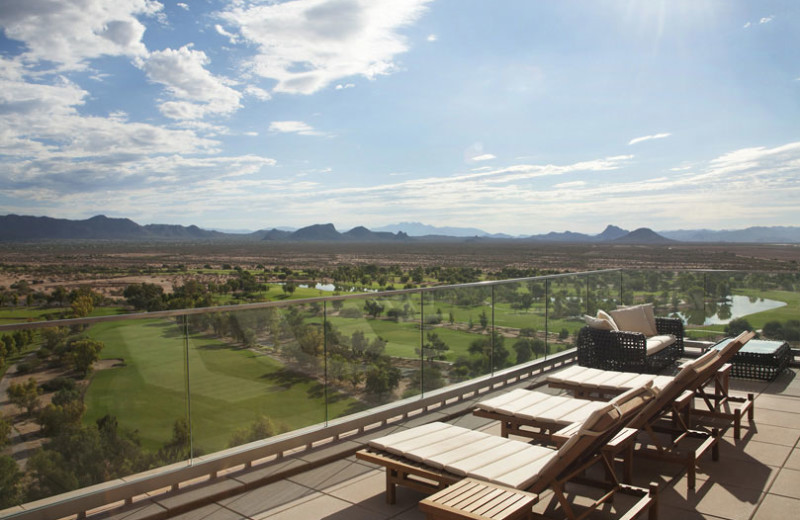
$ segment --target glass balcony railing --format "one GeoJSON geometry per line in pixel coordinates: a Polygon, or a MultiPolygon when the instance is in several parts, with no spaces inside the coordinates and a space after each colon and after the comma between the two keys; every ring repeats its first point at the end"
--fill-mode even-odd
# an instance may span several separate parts
{"type": "Polygon", "coordinates": [[[330,421],[402,399],[421,399],[435,390],[573,348],[585,315],[634,303],[653,302],[657,315],[682,317],[690,339],[717,340],[739,319],[771,338],[800,342],[800,276],[796,273],[629,271],[604,271],[258,304],[0,326],[5,359],[18,359],[4,368],[0,463],[0,509],[173,464],[191,464],[197,457],[330,421]]]}

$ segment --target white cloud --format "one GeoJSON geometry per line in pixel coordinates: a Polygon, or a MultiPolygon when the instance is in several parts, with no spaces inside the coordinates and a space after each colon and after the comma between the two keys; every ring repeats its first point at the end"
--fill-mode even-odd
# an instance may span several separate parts
{"type": "Polygon", "coordinates": [[[671,136],[671,133],[659,133],[657,134],[644,136],[631,139],[628,143],[628,145],[633,145],[642,142],[655,139],[662,139],[671,136]]]}
{"type": "Polygon", "coordinates": [[[307,136],[320,135],[322,134],[315,130],[309,125],[301,121],[275,121],[270,124],[269,129],[271,132],[284,133],[294,133],[307,136]]]}
{"type": "Polygon", "coordinates": [[[7,38],[23,42],[28,49],[22,55],[26,62],[53,62],[65,70],[85,68],[87,60],[103,56],[144,56],[147,51],[142,39],[146,27],[139,21],[139,16],[156,16],[163,7],[161,3],[151,0],[77,0],[63,1],[41,0],[6,0],[0,4],[0,23],[7,38]]]}
{"type": "Polygon", "coordinates": [[[176,5],[181,8],[188,11],[189,9],[189,5],[185,3],[180,2],[176,4],[176,5]]]}
{"type": "Polygon", "coordinates": [[[227,38],[233,44],[239,43],[239,38],[234,34],[227,31],[223,26],[216,23],[214,27],[217,33],[227,38]]]}
{"type": "Polygon", "coordinates": [[[774,15],[770,15],[765,17],[760,18],[758,22],[749,22],[751,21],[746,22],[742,27],[746,29],[751,27],[756,23],[760,25],[766,24],[772,22],[774,19],[774,15]]]}
{"type": "Polygon", "coordinates": [[[414,22],[421,16],[430,0],[307,0],[270,4],[243,5],[237,2],[218,16],[244,39],[257,46],[259,53],[249,61],[249,67],[256,75],[276,80],[274,92],[312,94],[343,78],[362,75],[370,80],[396,70],[395,57],[409,50],[405,40],[398,31],[414,22]]]}
{"type": "Polygon", "coordinates": [[[496,158],[496,156],[492,154],[482,154],[471,158],[472,161],[477,161],[475,162],[491,160],[496,158]]]}
{"type": "Polygon", "coordinates": [[[254,86],[250,85],[245,88],[244,93],[248,95],[256,98],[262,101],[271,100],[271,95],[267,90],[254,86]]]}
{"type": "Polygon", "coordinates": [[[240,108],[241,93],[226,85],[227,81],[210,73],[205,67],[209,61],[204,52],[192,49],[190,44],[177,49],[167,49],[151,53],[147,58],[138,58],[136,63],[152,81],[165,85],[169,93],[180,101],[163,102],[160,107],[163,114],[174,119],[201,119],[207,114],[229,114],[240,108]]]}
{"type": "MultiPolygon", "coordinates": [[[[185,183],[191,179],[250,175],[276,163],[273,159],[258,156],[206,157],[202,155],[218,154],[220,143],[212,139],[201,137],[192,129],[173,129],[132,121],[127,113],[117,110],[104,117],[82,115],[79,111],[89,97],[89,93],[67,79],[59,79],[52,84],[34,83],[12,74],[0,79],[0,111],[4,114],[0,121],[0,151],[4,168],[0,176],[0,189],[6,197],[15,197],[29,201],[44,200],[66,205],[70,194],[83,193],[84,208],[97,206],[97,192],[103,192],[103,203],[116,196],[122,197],[145,181],[185,183]]],[[[15,66],[0,58],[0,70],[16,70],[15,66]]]]}
{"type": "Polygon", "coordinates": [[[425,39],[429,42],[435,42],[438,40],[438,36],[434,34],[431,34],[425,39]]]}
{"type": "Polygon", "coordinates": [[[341,90],[346,89],[355,88],[356,85],[353,83],[349,83],[345,84],[340,84],[336,85],[335,89],[337,90],[341,90]]]}

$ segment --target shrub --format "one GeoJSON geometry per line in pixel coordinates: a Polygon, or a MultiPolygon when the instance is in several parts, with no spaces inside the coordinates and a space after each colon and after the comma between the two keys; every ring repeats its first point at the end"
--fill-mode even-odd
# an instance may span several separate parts
{"type": "Polygon", "coordinates": [[[728,325],[725,326],[725,333],[731,336],[736,336],[740,334],[745,331],[753,330],[753,328],[746,319],[742,318],[736,318],[738,319],[731,320],[728,325]]]}

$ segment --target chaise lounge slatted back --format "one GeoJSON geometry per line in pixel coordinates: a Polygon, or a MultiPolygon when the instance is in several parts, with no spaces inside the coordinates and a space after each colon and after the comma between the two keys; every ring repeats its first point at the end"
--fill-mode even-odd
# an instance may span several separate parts
{"type": "Polygon", "coordinates": [[[647,407],[658,398],[659,390],[653,387],[652,383],[647,383],[641,387],[629,390],[610,401],[604,406],[592,412],[574,435],[557,450],[558,456],[548,465],[539,470],[538,483],[529,489],[533,492],[540,492],[550,486],[552,482],[561,479],[567,474],[586,464],[597,457],[603,447],[647,407]]]}

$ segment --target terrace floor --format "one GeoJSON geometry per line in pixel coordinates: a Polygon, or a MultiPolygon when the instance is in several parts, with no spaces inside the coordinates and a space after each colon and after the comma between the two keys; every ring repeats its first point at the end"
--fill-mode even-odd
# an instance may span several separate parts
{"type": "MultiPolygon", "coordinates": [[[[349,520],[372,519],[422,520],[424,516],[416,507],[424,495],[406,488],[398,487],[397,504],[387,505],[384,498],[385,478],[383,469],[355,459],[352,453],[370,439],[402,428],[442,419],[471,428],[500,434],[497,422],[474,417],[469,413],[475,401],[460,403],[455,411],[448,409],[431,412],[381,430],[297,455],[305,464],[316,458],[326,463],[238,494],[234,490],[249,482],[262,481],[266,476],[300,464],[300,460],[288,457],[281,461],[220,477],[211,483],[138,501],[125,510],[90,516],[120,520],[160,518],[218,520],[252,519],[257,520],[349,520]],[[213,490],[232,489],[230,496],[198,507],[191,506],[198,497],[208,496],[213,490]]],[[[659,483],[659,513],[661,518],[755,520],[778,518],[797,518],[800,505],[800,381],[797,369],[791,369],[771,383],[731,379],[732,390],[755,393],[755,423],[743,429],[742,439],[735,442],[731,429],[724,431],[718,462],[707,456],[700,461],[696,490],[687,491],[685,472],[675,465],[635,460],[634,484],[645,486],[650,482],[659,483]]],[[[542,510],[548,507],[550,497],[543,495],[536,509],[542,510]]],[[[609,511],[598,511],[592,518],[607,518],[609,511]]]]}

